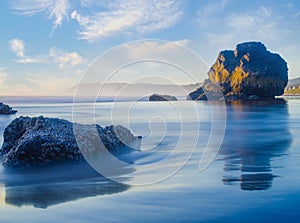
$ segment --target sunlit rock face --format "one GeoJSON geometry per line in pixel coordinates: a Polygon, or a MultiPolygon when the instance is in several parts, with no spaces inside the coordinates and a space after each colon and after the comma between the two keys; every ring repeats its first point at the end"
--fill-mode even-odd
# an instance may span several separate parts
{"type": "MultiPolygon", "coordinates": [[[[201,86],[204,88],[204,92],[214,91],[212,88],[213,84],[218,84],[222,91],[226,100],[243,100],[257,98],[255,99],[264,98],[273,98],[284,93],[284,89],[288,81],[288,69],[287,64],[283,58],[278,54],[272,53],[260,42],[245,42],[237,45],[235,50],[225,50],[220,52],[215,63],[213,64],[208,73],[209,80],[201,86]]],[[[195,100],[205,100],[204,96],[192,94],[190,99],[195,100]]],[[[198,88],[197,92],[202,92],[198,88]]]]}
{"type": "Polygon", "coordinates": [[[14,120],[7,126],[4,132],[4,141],[0,152],[2,156],[2,163],[5,167],[18,168],[30,168],[64,162],[68,162],[75,163],[84,161],[83,155],[90,153],[100,152],[106,150],[113,154],[119,154],[125,152],[129,152],[131,148],[127,147],[130,143],[140,139],[140,137],[135,137],[127,128],[120,126],[112,126],[102,127],[98,125],[84,125],[70,122],[66,120],[54,118],[48,118],[42,116],[38,117],[21,117],[14,120]],[[76,137],[73,130],[76,129],[76,137]]]}

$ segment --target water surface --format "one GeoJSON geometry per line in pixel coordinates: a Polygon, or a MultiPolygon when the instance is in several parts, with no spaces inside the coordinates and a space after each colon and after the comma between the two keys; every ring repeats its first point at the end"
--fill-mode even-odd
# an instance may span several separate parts
{"type": "MultiPolygon", "coordinates": [[[[176,102],[172,105],[163,102],[157,103],[139,102],[134,105],[128,118],[124,118],[130,101],[114,102],[98,102],[95,108],[96,114],[94,118],[101,126],[113,123],[128,125],[127,120],[130,120],[130,127],[134,133],[144,137],[142,145],[143,152],[135,152],[131,154],[136,163],[142,165],[155,163],[167,157],[176,146],[180,138],[182,149],[178,150],[170,162],[158,171],[154,167],[140,173],[146,179],[165,174],[194,149],[196,150],[185,166],[175,174],[158,183],[141,186],[132,186],[112,181],[104,178],[87,166],[61,166],[51,169],[39,169],[31,172],[13,171],[0,168],[0,222],[68,222],[71,218],[73,222],[223,222],[276,222],[297,221],[299,217],[300,195],[299,163],[300,155],[300,100],[288,100],[287,104],[251,105],[232,104],[227,106],[225,137],[216,158],[206,170],[200,172],[198,166],[211,130],[211,113],[209,104],[201,102],[176,102]],[[195,148],[190,144],[200,134],[195,148]],[[195,111],[190,108],[195,108],[200,118],[196,120],[195,111]],[[184,132],[180,130],[184,121],[184,132]],[[113,108],[113,121],[111,118],[113,108]]],[[[26,101],[10,99],[10,105],[19,111],[15,116],[0,116],[1,145],[3,140],[2,133],[11,120],[21,115],[57,117],[72,120],[72,104],[69,100],[59,101],[26,101]]],[[[76,119],[88,123],[94,111],[94,104],[82,102],[79,107],[76,119]]],[[[132,176],[139,171],[132,169],[133,175],[119,176],[129,182],[132,176]]]]}

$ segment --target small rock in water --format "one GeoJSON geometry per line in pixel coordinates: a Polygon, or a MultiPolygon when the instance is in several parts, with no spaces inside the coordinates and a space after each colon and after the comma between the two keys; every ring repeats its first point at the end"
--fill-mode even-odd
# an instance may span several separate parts
{"type": "Polygon", "coordinates": [[[175,97],[170,95],[162,95],[158,94],[154,94],[149,97],[149,101],[176,101],[179,100],[175,97]]]}
{"type": "Polygon", "coordinates": [[[246,100],[260,100],[261,98],[256,95],[252,95],[248,96],[246,100]]]}
{"type": "Polygon", "coordinates": [[[14,114],[18,111],[17,110],[13,110],[10,106],[1,102],[0,103],[0,114],[11,115],[9,114],[14,114]]]}

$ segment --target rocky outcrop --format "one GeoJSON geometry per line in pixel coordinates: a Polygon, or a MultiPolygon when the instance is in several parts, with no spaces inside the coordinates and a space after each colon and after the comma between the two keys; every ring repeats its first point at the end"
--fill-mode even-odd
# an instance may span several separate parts
{"type": "MultiPolygon", "coordinates": [[[[98,125],[90,125],[74,124],[66,120],[54,118],[46,118],[42,116],[33,118],[27,117],[21,117],[12,121],[4,131],[4,141],[1,150],[2,160],[4,167],[23,168],[28,168],[64,162],[69,162],[74,163],[84,161],[83,155],[78,146],[76,139],[84,138],[86,142],[90,141],[91,142],[100,137],[102,143],[98,147],[99,151],[105,149],[114,154],[130,151],[129,145],[130,143],[140,139],[140,137],[136,137],[127,129],[121,126],[112,126],[102,127],[98,125]],[[77,128],[77,132],[81,134],[75,138],[73,130],[74,126],[77,128]]],[[[92,152],[96,151],[88,151],[92,152]]]]}
{"type": "Polygon", "coordinates": [[[176,101],[179,100],[175,97],[170,95],[162,95],[158,94],[154,94],[149,97],[149,101],[176,101]]]}
{"type": "Polygon", "coordinates": [[[18,111],[12,109],[10,106],[1,102],[0,103],[0,114],[5,114],[7,115],[14,114],[18,111]]]}
{"type": "MultiPolygon", "coordinates": [[[[226,50],[220,52],[217,59],[208,72],[209,81],[206,81],[200,88],[188,95],[188,98],[195,100],[207,100],[202,94],[212,92],[216,85],[216,83],[223,93],[225,100],[244,100],[248,98],[250,100],[259,100],[259,98],[273,98],[278,95],[282,95],[287,84],[288,80],[288,71],[287,64],[283,58],[278,54],[269,52],[263,44],[259,42],[245,42],[237,45],[235,50],[226,50]],[[198,91],[200,94],[196,95],[198,91]]],[[[220,99],[220,95],[218,93],[216,99],[220,99]]]]}
{"type": "Polygon", "coordinates": [[[202,85],[198,88],[189,94],[186,98],[186,100],[212,100],[210,99],[217,100],[223,98],[223,93],[220,89],[219,85],[216,83],[211,82],[209,79],[206,79],[202,85]]]}

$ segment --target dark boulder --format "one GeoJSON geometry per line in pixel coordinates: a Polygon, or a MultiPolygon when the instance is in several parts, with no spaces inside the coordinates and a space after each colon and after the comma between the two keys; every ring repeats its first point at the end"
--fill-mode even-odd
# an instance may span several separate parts
{"type": "Polygon", "coordinates": [[[149,101],[176,101],[179,100],[175,97],[170,95],[162,95],[158,94],[154,94],[149,97],[149,101]]]}
{"type": "Polygon", "coordinates": [[[112,126],[102,127],[98,125],[90,125],[74,124],[66,120],[54,118],[46,118],[42,116],[33,118],[27,117],[21,117],[14,120],[7,126],[4,132],[4,140],[1,151],[3,166],[17,168],[28,168],[64,162],[69,162],[73,163],[80,162],[84,160],[81,150],[79,148],[77,143],[83,143],[77,140],[84,137],[85,142],[91,142],[100,137],[102,142],[98,149],[106,149],[114,154],[122,152],[130,149],[127,145],[136,140],[139,140],[139,137],[135,137],[129,130],[121,126],[112,126]],[[75,137],[73,129],[75,126],[79,135],[75,137]]]}
{"type": "Polygon", "coordinates": [[[9,114],[14,114],[18,111],[12,109],[10,106],[1,102],[0,103],[0,114],[11,115],[9,114]]]}
{"type": "MultiPolygon", "coordinates": [[[[208,75],[211,82],[219,85],[224,95],[225,100],[244,100],[253,95],[257,96],[256,101],[259,98],[273,98],[276,96],[283,94],[288,81],[288,69],[287,64],[283,58],[278,54],[269,52],[263,44],[259,42],[245,42],[237,45],[235,50],[226,50],[220,52],[216,61],[209,70],[208,75]]],[[[209,82],[201,87],[205,89],[210,88],[209,82]]],[[[193,95],[194,100],[199,100],[199,97],[193,95]]]]}

